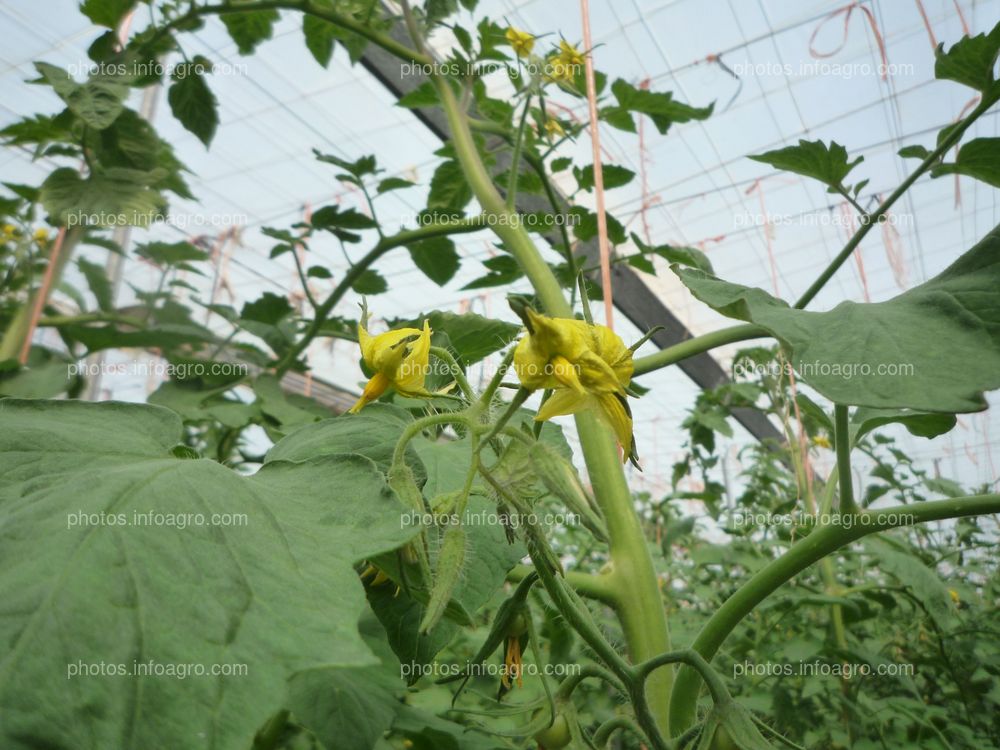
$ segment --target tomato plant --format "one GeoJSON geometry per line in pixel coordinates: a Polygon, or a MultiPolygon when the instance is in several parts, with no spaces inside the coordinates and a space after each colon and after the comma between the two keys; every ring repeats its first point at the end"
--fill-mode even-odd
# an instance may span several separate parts
{"type": "MultiPolygon", "coordinates": [[[[398,13],[373,0],[149,0],[151,22],[121,25],[132,2],[87,0],[81,12],[107,30],[88,49],[95,67],[84,80],[39,61],[37,83],[63,107],[58,114],[27,117],[0,130],[6,143],[60,163],[38,186],[9,184],[0,205],[4,283],[0,300],[0,580],[3,584],[0,731],[3,747],[289,749],[593,747],[700,748],[977,748],[1000,746],[995,487],[966,488],[921,469],[882,428],[895,424],[922,438],[945,434],[1000,384],[1000,227],[986,234],[939,275],[887,301],[808,311],[809,304],[917,180],[959,174],[1000,187],[998,138],[966,138],[967,130],[1000,102],[1000,28],[937,48],[934,74],[975,91],[976,101],[938,134],[934,149],[912,144],[899,153],[915,165],[899,186],[870,211],[857,204],[865,166],[837,142],[805,141],[750,158],[818,181],[861,212],[857,231],[794,304],[716,276],[704,252],[634,239],[639,252],[607,259],[645,269],[662,257],[696,300],[738,323],[651,353],[594,320],[590,301],[603,293],[577,243],[601,234],[616,246],[627,242],[622,222],[561,198],[553,179],[572,165],[555,150],[587,129],[546,103],[591,99],[601,124],[633,133],[642,120],[666,136],[672,124],[711,118],[714,108],[594,73],[582,44],[483,17],[471,26],[456,0],[401,1],[398,13]],[[241,307],[198,303],[184,278],[212,267],[208,251],[194,242],[144,242],[129,251],[158,269],[160,282],[119,308],[105,269],[78,254],[88,244],[121,253],[111,228],[148,225],[166,216],[168,195],[193,199],[172,146],[128,103],[130,93],[163,83],[172,114],[207,146],[222,136],[204,57],[184,53],[187,39],[218,16],[244,56],[266,41],[281,15],[301,18],[305,47],[325,67],[338,44],[357,62],[367,49],[391,56],[425,77],[399,104],[443,114],[449,133],[416,225],[391,232],[378,218],[381,197],[414,184],[383,172],[376,155],[315,156],[363,198],[357,207],[323,206],[295,226],[265,228],[274,256],[293,258],[304,305],[269,292],[241,307]],[[643,464],[631,417],[636,398],[657,399],[633,379],[728,344],[753,340],[745,361],[780,366],[750,380],[703,391],[683,424],[688,448],[662,498],[631,491],[623,466],[643,464]],[[458,264],[453,237],[476,232],[493,237],[499,251],[472,287],[505,287],[526,279],[532,291],[507,297],[520,323],[431,309],[414,320],[377,321],[369,312],[390,289],[378,269],[385,256],[404,249],[427,278],[444,285],[458,264]],[[125,348],[155,350],[173,369],[145,404],[79,400],[88,379],[78,364],[101,352],[125,348]],[[366,381],[355,402],[335,417],[319,399],[287,390],[287,377],[311,372],[307,348],[324,337],[354,340],[366,381]],[[728,504],[716,478],[717,438],[736,409],[756,409],[786,427],[783,444],[749,446],[739,498],[728,504]],[[339,279],[310,253],[332,235],[350,259],[339,279]],[[702,478],[704,516],[685,516],[681,479],[702,478]],[[837,456],[830,476],[813,476],[804,462],[820,448],[837,456]],[[579,442],[577,456],[553,418],[573,415],[579,442]],[[457,43],[445,57],[427,40],[446,29],[457,43]],[[919,669],[871,682],[854,680],[901,664],[919,669]],[[186,62],[167,79],[155,64],[178,52],[186,62]],[[527,217],[518,200],[532,191],[547,208],[527,217]],[[907,377],[875,376],[890,361],[910,364],[907,377]],[[499,73],[514,93],[503,99],[483,82],[499,73]],[[850,461],[861,453],[872,467],[860,487],[850,461]],[[60,283],[74,259],[87,288],[60,283]],[[39,328],[57,331],[62,347],[41,346],[39,328]],[[325,298],[314,295],[310,278],[331,281],[325,298]],[[843,362],[867,366],[854,378],[838,373],[843,362]],[[345,299],[361,305],[357,318],[338,313],[345,299]],[[480,384],[467,377],[477,364],[492,368],[480,384]],[[797,390],[791,371],[830,407],[797,390]],[[203,310],[224,322],[225,331],[198,321],[203,310]]],[[[580,191],[623,184],[635,176],[620,166],[588,164],[571,170],[580,191]]]]}

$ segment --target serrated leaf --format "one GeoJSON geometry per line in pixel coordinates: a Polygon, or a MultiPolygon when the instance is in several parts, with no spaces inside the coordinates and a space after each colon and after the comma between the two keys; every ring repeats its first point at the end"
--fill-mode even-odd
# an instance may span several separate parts
{"type": "Polygon", "coordinates": [[[359,294],[363,294],[374,295],[383,293],[389,289],[386,279],[373,269],[365,269],[355,280],[351,286],[352,290],[359,294]]]}
{"type": "MultiPolygon", "coordinates": [[[[270,9],[225,13],[219,15],[236,45],[240,55],[247,55],[252,54],[258,45],[272,37],[274,23],[280,18],[277,10],[270,9]]],[[[245,0],[234,0],[230,5],[254,4],[245,0]]]]}
{"type": "Polygon", "coordinates": [[[702,301],[727,316],[761,325],[783,342],[791,355],[791,364],[805,381],[833,402],[881,408],[906,408],[923,411],[957,413],[977,411],[987,407],[982,392],[1000,387],[1000,306],[997,295],[1000,288],[1000,232],[997,228],[935,278],[883,303],[857,303],[846,301],[826,313],[797,310],[759,289],[732,284],[695,269],[674,268],[685,285],[702,301]]]}
{"type": "Polygon", "coordinates": [[[328,67],[333,54],[334,44],[337,37],[337,28],[331,23],[325,20],[309,14],[303,14],[303,32],[306,46],[317,62],[324,68],[328,67]]]}
{"type": "Polygon", "coordinates": [[[521,326],[508,322],[492,319],[473,313],[460,314],[447,311],[434,310],[399,325],[420,326],[424,320],[428,320],[433,331],[447,334],[449,346],[461,364],[467,365],[477,362],[504,348],[521,334],[521,326]]]}
{"type": "Polygon", "coordinates": [[[460,265],[460,259],[454,243],[450,238],[443,236],[426,239],[406,246],[414,263],[426,276],[440,286],[444,285],[453,278],[460,265]]]}
{"type": "Polygon", "coordinates": [[[173,83],[168,90],[168,101],[174,115],[186,129],[195,135],[208,148],[219,124],[217,100],[201,74],[189,71],[188,74],[173,83]]]}
{"type": "Polygon", "coordinates": [[[167,205],[160,193],[149,187],[163,178],[163,170],[147,172],[121,168],[114,168],[90,175],[87,179],[81,178],[76,169],[64,167],[51,172],[42,185],[39,198],[55,225],[122,226],[147,226],[162,215],[167,205]]]}
{"type": "Polygon", "coordinates": [[[90,19],[93,23],[113,29],[117,27],[122,18],[134,5],[134,0],[85,0],[80,7],[80,11],[90,19]]]}
{"type": "Polygon", "coordinates": [[[123,103],[130,89],[122,82],[108,77],[94,76],[84,83],[77,83],[67,72],[56,66],[42,62],[36,62],[35,66],[44,79],[75,114],[88,125],[98,130],[102,130],[110,126],[123,110],[123,103]]]}
{"type": "Polygon", "coordinates": [[[452,212],[462,211],[467,204],[472,200],[473,194],[461,166],[455,161],[449,160],[439,164],[432,177],[427,202],[428,209],[452,212]]]}
{"type": "MultiPolygon", "coordinates": [[[[628,184],[635,176],[635,172],[627,168],[612,164],[604,164],[602,168],[602,174],[605,189],[611,189],[628,184]]],[[[575,169],[578,188],[590,192],[594,187],[594,165],[590,164],[580,169],[575,169]]]]}
{"type": "Polygon", "coordinates": [[[1000,49],[1000,23],[987,34],[983,33],[973,37],[964,37],[945,52],[943,43],[938,45],[935,51],[935,78],[952,80],[978,90],[990,98],[1000,95],[1000,90],[994,77],[994,70],[1000,49]]]}
{"type": "Polygon", "coordinates": [[[948,174],[958,174],[972,177],[992,186],[1000,188],[1000,138],[977,138],[963,144],[960,148],[955,162],[938,164],[931,169],[931,177],[938,177],[948,174]]]}
{"type": "Polygon", "coordinates": [[[654,254],[660,256],[670,263],[688,266],[702,270],[708,273],[713,273],[713,266],[705,253],[693,247],[680,247],[667,244],[652,246],[646,244],[636,233],[631,233],[631,239],[643,255],[654,254]]]}
{"type": "Polygon", "coordinates": [[[604,111],[605,120],[616,127],[634,131],[634,121],[630,130],[627,121],[631,120],[628,111],[648,115],[660,133],[664,135],[672,124],[707,119],[713,112],[714,104],[704,108],[694,107],[675,100],[669,92],[654,92],[638,88],[619,78],[612,83],[611,90],[618,102],[618,112],[613,107],[604,111]]]}
{"type": "Polygon", "coordinates": [[[791,172],[816,179],[832,188],[843,186],[844,177],[865,158],[860,156],[849,163],[846,149],[835,141],[828,145],[821,141],[807,141],[801,138],[798,145],[770,151],[763,154],[748,156],[753,160],[768,164],[778,169],[791,172]]]}

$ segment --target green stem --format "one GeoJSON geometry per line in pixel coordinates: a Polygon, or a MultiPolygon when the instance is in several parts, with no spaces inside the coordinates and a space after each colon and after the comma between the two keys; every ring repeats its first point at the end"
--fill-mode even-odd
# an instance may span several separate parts
{"type": "Polygon", "coordinates": [[[599,726],[593,736],[593,743],[596,747],[601,748],[607,747],[610,740],[614,732],[618,730],[627,730],[637,737],[641,743],[645,743],[649,741],[639,727],[630,719],[624,716],[618,716],[608,720],[599,726]]]}
{"type": "MultiPolygon", "coordinates": [[[[653,564],[625,477],[616,444],[609,429],[588,411],[576,415],[576,424],[594,493],[606,519],[611,540],[610,551],[619,598],[618,612],[631,658],[638,663],[670,648],[666,616],[653,564]]],[[[506,216],[508,220],[492,222],[491,227],[515,258],[530,281],[547,312],[556,317],[572,318],[572,311],[550,266],[544,261],[523,225],[516,220],[497,190],[477,150],[465,111],[461,109],[450,86],[439,76],[431,76],[447,118],[456,155],[469,184],[485,213],[506,216]]],[[[658,726],[665,734],[668,730],[668,713],[672,675],[664,670],[647,682],[647,696],[654,709],[658,726]]]]}
{"type": "Polygon", "coordinates": [[[639,375],[674,364],[684,359],[703,353],[720,346],[750,339],[769,337],[771,334],[761,327],[751,324],[741,324],[691,338],[652,354],[634,359],[634,375],[639,375]]]}
{"type": "Polygon", "coordinates": [[[995,96],[983,98],[973,111],[957,125],[950,132],[907,178],[871,214],[865,214],[867,218],[841,251],[795,304],[795,308],[801,309],[807,306],[841,266],[851,255],[871,229],[887,214],[889,210],[917,179],[927,171],[953,146],[957,143],[968,128],[997,101],[995,96]]]}
{"type": "Polygon", "coordinates": [[[475,401],[475,395],[461,367],[451,353],[445,349],[440,347],[433,346],[429,349],[431,354],[449,366],[450,371],[453,377],[463,394],[470,403],[475,401]]]}
{"type": "Polygon", "coordinates": [[[463,412],[445,412],[430,415],[414,421],[405,428],[396,444],[392,459],[392,465],[399,465],[403,463],[406,448],[409,442],[427,428],[435,425],[456,423],[460,422],[468,424],[468,416],[463,412]]]}
{"type": "Polygon", "coordinates": [[[835,441],[840,498],[839,513],[848,514],[858,512],[853,493],[853,482],[850,463],[850,438],[848,405],[835,404],[835,441]]]}
{"type": "MultiPolygon", "coordinates": [[[[611,585],[612,581],[602,574],[593,574],[580,571],[566,571],[563,576],[568,584],[579,594],[614,607],[617,603],[616,593],[611,585]]],[[[508,572],[507,580],[513,583],[521,581],[534,570],[533,566],[518,564],[508,572]]]]}
{"type": "Polygon", "coordinates": [[[531,99],[530,92],[526,97],[515,141],[511,160],[506,205],[508,209],[514,210],[518,183],[518,176],[520,168],[520,162],[531,99]]]}
{"type": "MultiPolygon", "coordinates": [[[[864,510],[851,517],[852,524],[833,524],[818,528],[794,545],[783,555],[760,570],[723,603],[703,627],[691,647],[710,660],[727,637],[756,606],[782,585],[814,563],[844,546],[867,535],[894,528],[946,519],[1000,512],[1000,494],[972,496],[898,506],[877,510],[864,510]]],[[[687,729],[694,722],[701,676],[694,670],[686,667],[679,670],[671,703],[671,728],[675,735],[687,729]]]]}
{"type": "Polygon", "coordinates": [[[366,270],[389,251],[423,239],[444,235],[472,232],[482,228],[485,223],[485,218],[481,215],[476,217],[428,224],[412,230],[403,230],[392,236],[381,240],[364,256],[347,270],[340,282],[316,310],[313,320],[301,337],[275,365],[276,374],[280,377],[294,364],[298,357],[318,334],[334,308],[366,270]]]}

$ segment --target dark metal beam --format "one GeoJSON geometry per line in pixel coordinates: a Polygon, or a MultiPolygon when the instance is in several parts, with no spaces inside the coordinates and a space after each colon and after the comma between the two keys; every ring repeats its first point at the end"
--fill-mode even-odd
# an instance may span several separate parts
{"type": "MultiPolygon", "coordinates": [[[[664,327],[652,337],[652,341],[662,349],[691,338],[692,334],[630,267],[617,265],[613,267],[612,290],[615,306],[639,329],[645,331],[657,325],[664,327]]],[[[407,64],[375,45],[369,45],[361,59],[362,66],[398,99],[418,87],[428,79],[420,74],[407,75],[407,64]]],[[[725,371],[709,353],[702,353],[678,363],[678,367],[703,389],[713,388],[730,380],[725,371]]],[[[751,409],[733,409],[733,416],[757,439],[783,440],[783,436],[763,413],[751,409]]],[[[437,108],[418,108],[411,111],[430,131],[443,140],[448,138],[449,130],[444,112],[437,108]]],[[[517,208],[524,213],[551,210],[547,200],[537,195],[524,194],[517,198],[517,208]]],[[[597,265],[599,257],[598,242],[592,241],[577,243],[576,252],[589,263],[597,265]]],[[[398,22],[390,31],[391,36],[405,44],[411,43],[404,23],[398,22]]],[[[544,238],[552,245],[561,244],[561,236],[554,230],[544,238]]],[[[503,152],[498,157],[497,172],[503,172],[509,163],[504,161],[503,152]]],[[[561,211],[568,207],[568,202],[560,195],[561,211]]]]}

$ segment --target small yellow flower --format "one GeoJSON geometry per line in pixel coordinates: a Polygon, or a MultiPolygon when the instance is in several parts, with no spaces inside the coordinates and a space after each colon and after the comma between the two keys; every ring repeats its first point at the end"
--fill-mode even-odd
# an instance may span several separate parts
{"type": "Polygon", "coordinates": [[[832,449],[832,445],[828,437],[823,435],[819,435],[812,438],[812,445],[820,447],[827,449],[832,449]]]}
{"type": "Polygon", "coordinates": [[[16,232],[16,228],[11,224],[8,223],[3,225],[3,234],[5,239],[8,239],[14,236],[16,232]]]}
{"type": "Polygon", "coordinates": [[[535,39],[532,34],[517,29],[513,27],[509,27],[505,33],[505,38],[519,57],[528,57],[533,50],[535,39]]]}
{"type": "Polygon", "coordinates": [[[563,137],[567,134],[560,122],[554,118],[548,118],[546,121],[544,126],[545,130],[550,137],[563,137]]]}
{"type": "Polygon", "coordinates": [[[557,56],[564,64],[576,68],[583,66],[585,63],[584,55],[574,46],[570,44],[565,40],[560,40],[560,51],[557,56]]]}
{"type": "Polygon", "coordinates": [[[632,352],[610,328],[573,319],[552,318],[539,314],[529,306],[518,307],[529,333],[518,342],[514,357],[514,368],[522,385],[531,390],[552,389],[553,393],[534,418],[539,421],[591,409],[612,428],[628,459],[638,466],[633,433],[633,422],[626,395],[633,371],[632,352]]]}
{"type": "Polygon", "coordinates": [[[39,228],[34,231],[33,236],[34,240],[40,243],[43,243],[47,241],[49,237],[49,233],[47,229],[43,228],[39,228]]]}
{"type": "Polygon", "coordinates": [[[958,592],[954,589],[949,589],[948,592],[952,600],[956,605],[960,603],[960,596],[958,592]]]}
{"type": "Polygon", "coordinates": [[[425,376],[428,370],[431,330],[426,319],[422,330],[414,328],[403,328],[386,332],[373,337],[366,331],[367,311],[358,326],[358,336],[364,362],[375,373],[366,385],[361,396],[348,413],[357,413],[368,403],[377,399],[391,387],[404,396],[424,396],[429,395],[424,389],[425,376]]]}

